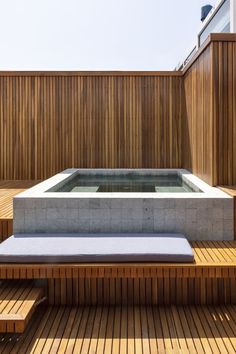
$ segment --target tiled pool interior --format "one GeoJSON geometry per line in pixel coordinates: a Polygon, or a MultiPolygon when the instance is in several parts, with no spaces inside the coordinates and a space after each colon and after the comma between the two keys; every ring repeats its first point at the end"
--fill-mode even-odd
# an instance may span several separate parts
{"type": "Polygon", "coordinates": [[[108,175],[104,172],[98,174],[92,175],[88,173],[76,174],[72,179],[66,180],[64,184],[52,188],[47,192],[72,192],[85,193],[92,192],[99,193],[114,192],[125,193],[130,192],[137,193],[141,192],[154,193],[177,193],[200,192],[202,191],[195,186],[188,183],[178,173],[156,174],[148,175],[150,174],[143,175],[133,172],[127,172],[127,174],[120,174],[122,175],[112,174],[108,175]]]}

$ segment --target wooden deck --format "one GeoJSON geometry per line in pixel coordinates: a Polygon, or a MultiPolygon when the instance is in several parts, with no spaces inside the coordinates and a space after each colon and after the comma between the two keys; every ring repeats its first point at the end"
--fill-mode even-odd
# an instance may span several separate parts
{"type": "Polygon", "coordinates": [[[18,194],[40,182],[40,181],[17,180],[13,181],[4,180],[6,181],[0,181],[0,242],[1,242],[12,234],[13,230],[13,197],[18,194]]]}
{"type": "Polygon", "coordinates": [[[107,354],[114,353],[127,354],[188,353],[228,353],[232,354],[236,352],[236,308],[232,306],[212,307],[174,307],[125,306],[123,307],[42,307],[38,310],[24,334],[20,337],[7,335],[1,336],[0,347],[0,353],[83,353],[90,354],[100,353],[107,354]]]}

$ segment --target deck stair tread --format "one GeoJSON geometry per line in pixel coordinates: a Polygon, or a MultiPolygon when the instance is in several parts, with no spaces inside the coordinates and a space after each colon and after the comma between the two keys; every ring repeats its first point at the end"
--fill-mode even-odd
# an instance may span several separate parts
{"type": "Polygon", "coordinates": [[[13,337],[7,334],[0,337],[0,353],[7,353],[84,353],[124,353],[128,354],[135,353],[149,354],[156,353],[236,353],[236,306],[170,306],[166,307],[160,306],[105,306],[76,307],[60,306],[41,306],[35,313],[28,327],[20,337],[13,337]]]}
{"type": "Polygon", "coordinates": [[[10,332],[11,333],[19,333],[23,332],[34,311],[37,304],[40,299],[42,299],[43,294],[43,290],[42,286],[36,286],[34,282],[30,280],[26,280],[22,281],[18,280],[19,281],[2,281],[0,285],[0,333],[10,332]]]}
{"type": "Polygon", "coordinates": [[[22,192],[40,182],[36,180],[1,180],[0,183],[0,243],[7,238],[12,234],[13,230],[13,197],[22,192]]]}
{"type": "Polygon", "coordinates": [[[21,180],[11,181],[5,180],[7,181],[0,181],[0,219],[12,219],[13,217],[13,197],[18,194],[22,192],[40,182],[40,181],[21,180]]]}

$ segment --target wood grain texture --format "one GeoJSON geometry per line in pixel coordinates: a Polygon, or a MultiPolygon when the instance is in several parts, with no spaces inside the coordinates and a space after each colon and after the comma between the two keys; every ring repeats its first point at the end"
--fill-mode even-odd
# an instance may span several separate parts
{"type": "Polygon", "coordinates": [[[5,219],[1,218],[0,221],[0,242],[4,241],[6,239],[13,234],[13,219],[5,219]]]}
{"type": "Polygon", "coordinates": [[[0,350],[2,354],[15,353],[65,353],[108,354],[112,353],[129,354],[139,354],[175,353],[194,354],[213,353],[217,354],[228,353],[236,353],[236,331],[235,322],[236,310],[235,306],[158,306],[109,306],[81,306],[77,307],[61,306],[56,307],[46,306],[38,310],[24,334],[19,337],[10,335],[2,336],[0,344],[0,350]]]}
{"type": "Polygon", "coordinates": [[[80,278],[158,278],[180,278],[184,277],[187,278],[202,277],[203,273],[208,278],[234,278],[236,270],[236,241],[196,241],[191,243],[194,252],[195,262],[191,263],[129,263],[65,263],[47,264],[43,263],[33,264],[6,264],[2,263],[0,269],[0,279],[21,279],[80,278]]]}
{"type": "Polygon", "coordinates": [[[214,170],[213,149],[213,127],[212,104],[212,76],[211,53],[211,48],[209,45],[191,66],[185,74],[184,79],[185,101],[186,112],[183,118],[183,138],[184,142],[183,147],[183,161],[184,167],[190,169],[195,174],[211,185],[214,184],[214,178],[213,174],[214,170]]]}
{"type": "Polygon", "coordinates": [[[236,83],[236,39],[235,34],[231,35],[224,34],[224,35],[211,36],[204,46],[187,67],[184,72],[184,79],[185,101],[186,112],[183,116],[183,152],[182,157],[183,163],[183,167],[188,168],[195,174],[211,185],[236,185],[236,179],[236,83]]]}
{"type": "Polygon", "coordinates": [[[50,304],[97,305],[95,304],[105,305],[150,304],[154,305],[187,304],[236,304],[236,242],[202,242],[192,242],[195,259],[195,264],[140,264],[118,264],[96,265],[96,264],[68,269],[52,269],[48,283],[48,298],[50,304]]]}
{"type": "Polygon", "coordinates": [[[235,68],[236,38],[235,34],[212,34],[182,72],[0,72],[0,179],[44,179],[68,167],[96,167],[163,168],[186,167],[211,185],[224,184],[236,185],[236,160],[234,152],[236,141],[236,111],[235,107],[236,97],[236,72],[235,68]]]}
{"type": "Polygon", "coordinates": [[[177,273],[174,269],[172,274],[176,273],[176,277],[151,277],[137,278],[129,278],[125,277],[119,278],[77,278],[70,279],[66,278],[60,279],[48,279],[47,293],[48,303],[52,305],[114,305],[118,306],[125,305],[199,305],[236,304],[236,278],[209,278],[204,276],[196,278],[182,277],[177,277],[177,273]]]}
{"type": "Polygon", "coordinates": [[[0,242],[1,242],[11,235],[12,235],[13,231],[13,197],[19,193],[31,187],[40,181],[12,181],[4,180],[6,181],[0,181],[0,242]]]}
{"type": "Polygon", "coordinates": [[[236,185],[236,42],[212,42],[213,72],[213,113],[215,140],[215,161],[216,165],[215,169],[216,177],[216,183],[219,185],[236,185]]]}
{"type": "MultiPolygon", "coordinates": [[[[184,75],[188,70],[194,63],[198,58],[212,42],[232,42],[236,41],[236,34],[234,33],[210,33],[206,40],[204,42],[191,59],[184,68],[183,71],[184,75]]],[[[1,71],[0,74],[1,76],[1,71]]]]}
{"type": "Polygon", "coordinates": [[[132,76],[80,76],[76,75],[62,76],[0,76],[0,179],[44,179],[66,168],[74,167],[109,168],[152,168],[181,167],[181,133],[182,104],[183,100],[182,78],[179,74],[166,76],[142,76],[137,74],[132,76]]]}

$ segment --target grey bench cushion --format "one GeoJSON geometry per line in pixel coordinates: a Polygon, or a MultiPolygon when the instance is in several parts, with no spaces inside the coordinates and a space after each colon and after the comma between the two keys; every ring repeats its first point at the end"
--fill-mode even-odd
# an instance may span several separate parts
{"type": "Polygon", "coordinates": [[[28,234],[14,235],[9,238],[0,244],[0,262],[9,263],[59,263],[82,262],[194,262],[194,257],[191,247],[186,238],[180,234],[148,234],[48,234],[28,234]]]}

